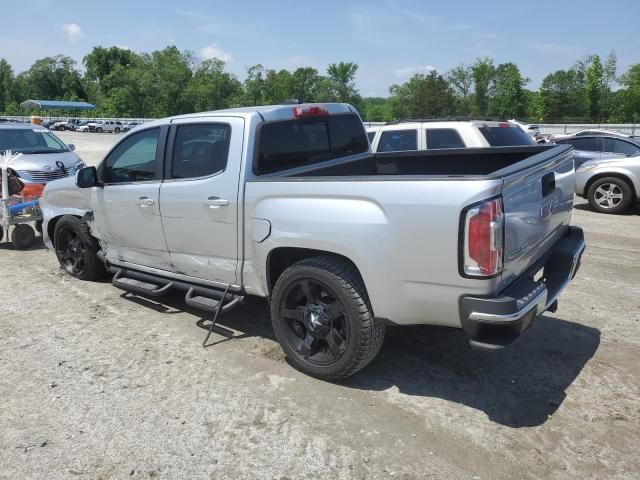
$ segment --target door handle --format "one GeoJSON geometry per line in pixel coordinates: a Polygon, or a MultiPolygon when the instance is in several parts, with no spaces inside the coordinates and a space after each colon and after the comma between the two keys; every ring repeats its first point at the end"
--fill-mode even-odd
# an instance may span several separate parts
{"type": "Polygon", "coordinates": [[[216,209],[220,207],[227,206],[229,205],[229,201],[215,196],[211,196],[213,197],[209,197],[205,202],[205,205],[208,205],[211,209],[216,209]]]}
{"type": "Polygon", "coordinates": [[[138,205],[141,207],[146,207],[151,206],[155,204],[155,200],[151,198],[147,197],[139,197],[139,201],[138,205]]]}

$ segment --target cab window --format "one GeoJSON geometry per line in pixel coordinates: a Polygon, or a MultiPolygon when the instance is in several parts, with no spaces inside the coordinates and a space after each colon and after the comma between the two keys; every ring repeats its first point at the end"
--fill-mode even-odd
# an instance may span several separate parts
{"type": "Polygon", "coordinates": [[[194,178],[212,175],[226,169],[230,143],[231,127],[227,124],[195,124],[178,126],[176,134],[171,171],[171,178],[176,179],[194,178]]]}
{"type": "Polygon", "coordinates": [[[155,128],[140,132],[129,137],[120,143],[111,153],[105,161],[104,172],[104,183],[124,183],[153,180],[157,178],[157,171],[156,167],[158,142],[160,135],[160,128],[155,128]]]}

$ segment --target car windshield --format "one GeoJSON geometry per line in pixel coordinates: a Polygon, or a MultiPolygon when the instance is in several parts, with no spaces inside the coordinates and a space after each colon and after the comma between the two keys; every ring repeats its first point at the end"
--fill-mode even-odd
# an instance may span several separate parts
{"type": "Polygon", "coordinates": [[[60,153],[68,150],[65,144],[51,133],[47,131],[34,130],[28,129],[0,129],[0,151],[4,151],[9,150],[13,152],[29,154],[42,153],[60,153]]]}

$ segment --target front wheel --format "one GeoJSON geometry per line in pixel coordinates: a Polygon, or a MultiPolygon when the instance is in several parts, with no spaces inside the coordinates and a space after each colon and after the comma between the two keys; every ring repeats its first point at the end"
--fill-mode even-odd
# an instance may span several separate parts
{"type": "Polygon", "coordinates": [[[292,365],[305,373],[318,378],[329,380],[341,380],[354,374],[370,363],[380,351],[383,342],[385,330],[384,324],[374,318],[363,281],[357,270],[349,263],[339,258],[328,256],[319,256],[300,261],[287,269],[279,278],[274,288],[271,304],[271,316],[276,337],[292,365]]]}
{"type": "Polygon", "coordinates": [[[82,280],[94,281],[103,278],[107,273],[104,265],[97,256],[99,248],[97,240],[91,236],[87,224],[75,217],[69,216],[64,216],[56,223],[54,234],[54,244],[56,255],[61,266],[65,272],[72,276],[82,280]]]}
{"type": "Polygon", "coordinates": [[[120,128],[118,127],[116,127],[114,131],[115,131],[116,134],[119,134],[120,132],[120,128]]]}
{"type": "Polygon", "coordinates": [[[102,133],[103,131],[103,129],[99,127],[97,129],[96,127],[96,132],[98,133],[102,133]]]}
{"type": "Polygon", "coordinates": [[[628,183],[621,179],[616,177],[607,177],[596,180],[590,187],[587,193],[587,198],[592,208],[597,211],[603,213],[619,214],[627,210],[633,201],[633,192],[628,183]]]}

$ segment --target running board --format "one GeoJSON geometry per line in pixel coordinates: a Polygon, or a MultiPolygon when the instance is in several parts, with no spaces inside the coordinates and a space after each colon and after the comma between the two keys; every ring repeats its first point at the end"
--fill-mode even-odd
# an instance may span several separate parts
{"type": "Polygon", "coordinates": [[[153,296],[160,296],[168,292],[173,286],[173,282],[162,283],[158,284],[125,276],[123,270],[119,269],[114,276],[112,280],[113,285],[124,290],[136,293],[153,296]]]}
{"type": "Polygon", "coordinates": [[[216,289],[165,278],[133,270],[110,266],[109,271],[115,273],[112,281],[113,285],[124,290],[150,296],[160,296],[174,288],[186,291],[185,302],[190,307],[214,313],[207,335],[202,345],[205,346],[222,312],[227,311],[235,307],[245,299],[241,293],[231,291],[231,285],[227,285],[225,290],[216,289]]]}
{"type": "Polygon", "coordinates": [[[245,297],[227,292],[220,294],[216,291],[209,292],[210,295],[196,294],[195,288],[191,287],[187,292],[185,296],[185,303],[192,307],[215,313],[216,313],[220,307],[222,311],[226,311],[232,308],[242,301],[245,297]]]}

